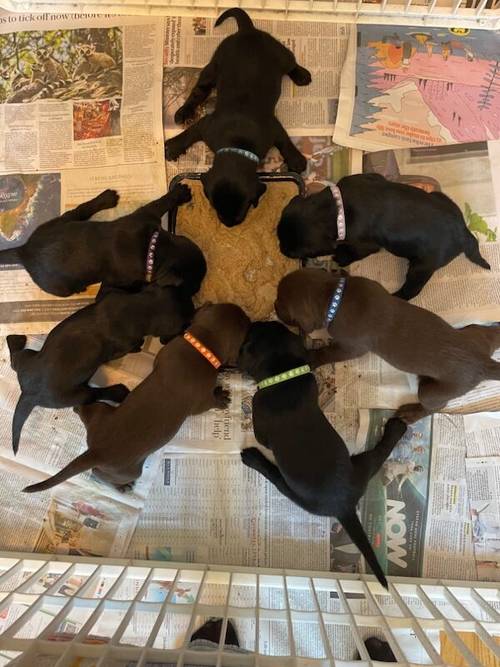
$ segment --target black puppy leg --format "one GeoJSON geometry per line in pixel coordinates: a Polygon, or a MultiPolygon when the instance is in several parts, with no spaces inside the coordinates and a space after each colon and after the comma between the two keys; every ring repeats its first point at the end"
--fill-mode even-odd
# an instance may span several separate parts
{"type": "Polygon", "coordinates": [[[366,243],[361,243],[353,245],[346,243],[339,243],[334,250],[333,257],[337,264],[342,267],[351,264],[352,262],[360,260],[379,251],[380,247],[378,245],[366,243]]]}
{"type": "Polygon", "coordinates": [[[179,108],[175,114],[174,119],[177,124],[182,124],[194,117],[196,109],[208,98],[216,83],[216,65],[212,59],[200,73],[198,80],[184,104],[179,108]]]}
{"type": "Polygon", "coordinates": [[[312,80],[311,72],[305,68],[301,66],[296,63],[294,67],[288,73],[288,75],[295,85],[300,86],[305,86],[310,84],[312,80]]]}
{"type": "Polygon", "coordinates": [[[190,189],[187,184],[177,184],[171,191],[159,198],[141,207],[134,212],[133,216],[139,219],[147,217],[157,218],[159,222],[163,215],[177,206],[181,205],[190,201],[192,197],[190,189]]]}
{"type": "Polygon", "coordinates": [[[307,160],[297,148],[290,138],[288,134],[279,121],[275,118],[275,130],[274,143],[283,157],[290,171],[300,174],[307,168],[307,160]]]}
{"type": "Polygon", "coordinates": [[[64,213],[58,220],[62,220],[66,221],[75,220],[82,221],[87,220],[100,211],[106,209],[113,208],[118,204],[119,196],[115,190],[107,189],[92,199],[79,205],[75,208],[64,213]]]}
{"type": "Polygon", "coordinates": [[[351,457],[351,462],[355,471],[356,479],[360,489],[364,490],[369,480],[376,474],[405,433],[408,425],[398,417],[393,417],[387,421],[382,438],[372,450],[351,457]]]}
{"type": "Polygon", "coordinates": [[[262,474],[267,479],[286,497],[296,504],[301,504],[295,493],[288,487],[278,468],[263,455],[260,450],[254,447],[245,449],[241,451],[241,459],[244,464],[262,474]]]}
{"type": "Polygon", "coordinates": [[[6,339],[10,354],[11,368],[16,371],[15,363],[16,365],[15,359],[18,355],[19,352],[24,351],[25,346],[27,341],[26,335],[7,335],[6,339]]]}
{"type": "Polygon", "coordinates": [[[165,142],[165,156],[167,160],[172,161],[177,159],[181,155],[185,153],[191,145],[203,139],[202,132],[203,124],[209,116],[207,116],[192,125],[181,133],[165,142]]]}
{"type": "Polygon", "coordinates": [[[432,276],[434,272],[435,268],[430,268],[415,261],[410,261],[405,281],[402,287],[396,292],[393,295],[408,301],[418,295],[424,286],[432,276]]]}

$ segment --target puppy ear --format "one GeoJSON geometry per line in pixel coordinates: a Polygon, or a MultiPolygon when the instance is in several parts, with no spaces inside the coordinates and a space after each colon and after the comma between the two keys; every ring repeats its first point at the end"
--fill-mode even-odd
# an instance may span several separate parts
{"type": "Polygon", "coordinates": [[[262,195],[266,192],[267,188],[267,186],[259,180],[257,184],[256,193],[256,198],[251,202],[254,207],[257,207],[259,201],[262,195]]]}
{"type": "Polygon", "coordinates": [[[155,284],[161,287],[165,287],[169,286],[176,287],[181,286],[183,282],[182,278],[174,266],[170,265],[171,266],[165,266],[160,268],[154,279],[155,284]]]}

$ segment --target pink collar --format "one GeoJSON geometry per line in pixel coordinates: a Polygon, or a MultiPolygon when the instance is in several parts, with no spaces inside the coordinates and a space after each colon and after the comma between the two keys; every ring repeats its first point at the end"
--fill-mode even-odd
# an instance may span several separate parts
{"type": "Polygon", "coordinates": [[[154,262],[156,246],[160,232],[157,229],[152,235],[149,244],[146,259],[146,265],[145,280],[147,283],[151,283],[153,275],[154,262]]]}
{"type": "Polygon", "coordinates": [[[337,241],[341,241],[345,240],[346,235],[346,231],[345,214],[342,196],[340,190],[336,184],[330,183],[329,185],[332,194],[335,200],[337,207],[337,241]]]}

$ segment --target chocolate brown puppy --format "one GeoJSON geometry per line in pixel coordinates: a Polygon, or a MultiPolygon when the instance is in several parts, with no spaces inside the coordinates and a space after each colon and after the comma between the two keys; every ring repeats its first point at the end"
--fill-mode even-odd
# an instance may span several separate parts
{"type": "Polygon", "coordinates": [[[281,251],[288,257],[303,258],[332,255],[341,267],[384,249],[395,255],[410,260],[405,282],[395,295],[407,301],[417,296],[436,270],[445,266],[462,252],[472,262],[486,269],[491,268],[479,251],[478,241],[468,229],[461,211],[451,199],[441,192],[428,193],[410,185],[390,181],[378,174],[359,174],[342,178],[335,189],[325,188],[307,197],[297,196],[284,208],[278,230],[281,251]]]}
{"type": "Polygon", "coordinates": [[[484,380],[500,380],[500,364],[490,357],[500,345],[500,327],[472,325],[456,330],[434,313],[403,301],[391,295],[377,282],[361,277],[346,277],[315,269],[301,269],[288,275],[280,282],[275,307],[280,319],[288,324],[297,326],[306,333],[327,327],[333,342],[327,347],[311,352],[311,362],[314,366],[352,359],[372,351],[397,369],[419,375],[418,403],[400,408],[398,414],[409,423],[443,408],[449,400],[464,394],[484,380]],[[333,308],[336,312],[331,322],[327,324],[327,312],[333,308]],[[346,281],[344,290],[340,281],[346,281]]]}
{"type": "Polygon", "coordinates": [[[377,472],[405,432],[407,426],[402,420],[394,418],[388,421],[381,439],[373,450],[351,457],[344,442],[326,418],[318,403],[318,388],[313,374],[308,371],[308,353],[300,337],[290,332],[283,324],[276,322],[255,322],[251,327],[240,352],[238,366],[253,377],[258,384],[258,389],[253,398],[253,424],[255,437],[260,444],[272,450],[276,461],[275,466],[256,448],[245,449],[241,454],[243,463],[264,475],[285,496],[310,513],[323,516],[337,517],[368,563],[382,585],[387,587],[387,581],[356,513],[356,507],[370,479],[377,472]]]}
{"type": "Polygon", "coordinates": [[[229,227],[241,224],[251,206],[256,206],[266,187],[258,178],[257,168],[271,147],[277,146],[290,170],[300,173],[306,168],[307,161],[295,146],[275,115],[275,108],[280,96],[283,76],[288,75],[295,85],[304,86],[312,82],[309,71],[298,65],[292,52],[266,32],[256,29],[247,13],[238,7],[222,13],[215,23],[217,27],[231,16],[236,20],[239,30],[222,41],[215,51],[209,63],[201,72],[197,83],[186,101],[175,113],[175,122],[181,124],[193,119],[197,109],[208,97],[214,87],[217,92],[215,111],[192,124],[184,131],[166,142],[165,155],[168,160],[175,160],[197,141],[204,141],[215,154],[213,165],[201,178],[206,196],[216,211],[221,222],[229,227]]]}
{"type": "Polygon", "coordinates": [[[115,191],[108,190],[58,217],[39,226],[21,247],[0,251],[0,264],[22,264],[36,284],[46,292],[62,297],[83,291],[91,284],[100,282],[117,287],[139,287],[148,282],[154,282],[161,286],[175,286],[183,284],[192,295],[197,291],[206,272],[206,264],[202,253],[196,245],[186,237],[171,234],[160,227],[162,215],[180,204],[190,201],[191,193],[187,185],[179,185],[168,194],[139,208],[132,213],[112,221],[88,221],[92,216],[102,210],[115,207],[119,198],[115,191]]]}
{"type": "Polygon", "coordinates": [[[106,482],[124,490],[141,475],[143,464],[147,456],[170,441],[188,416],[202,413],[212,408],[225,408],[229,402],[229,393],[217,384],[218,374],[217,365],[235,364],[239,350],[251,322],[239,307],[231,304],[206,305],[198,310],[189,329],[190,343],[182,336],[175,337],[157,355],[152,373],[130,393],[120,406],[115,408],[102,403],[82,406],[76,409],[87,429],[87,450],[57,474],[41,483],[29,486],[24,491],[33,492],[47,489],[91,468],[96,476],[106,482]]]}
{"type": "Polygon", "coordinates": [[[150,285],[139,292],[131,294],[118,289],[110,290],[96,302],[78,311],[56,326],[48,335],[40,351],[25,349],[26,335],[7,335],[12,367],[16,372],[22,392],[15,409],[12,430],[13,453],[17,453],[22,427],[34,407],[65,408],[103,400],[119,402],[129,393],[125,385],[114,385],[102,388],[89,386],[88,382],[101,365],[128,353],[140,351],[146,336],[174,337],[190,322],[194,309],[191,299],[182,288],[169,288],[150,285]]]}

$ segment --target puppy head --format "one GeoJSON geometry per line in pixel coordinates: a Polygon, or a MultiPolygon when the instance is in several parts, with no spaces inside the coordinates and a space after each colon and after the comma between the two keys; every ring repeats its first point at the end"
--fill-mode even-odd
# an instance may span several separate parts
{"type": "Polygon", "coordinates": [[[305,335],[323,327],[326,313],[326,305],[331,295],[333,278],[328,272],[318,269],[305,268],[294,271],[284,277],[278,285],[277,296],[275,303],[275,310],[280,320],[291,326],[297,326],[305,335]]]}
{"type": "MultiPolygon", "coordinates": [[[[201,176],[205,195],[216,212],[221,223],[228,227],[232,227],[242,223],[247,215],[251,206],[256,207],[260,198],[266,190],[266,185],[260,181],[255,170],[245,165],[241,168],[239,163],[235,164],[230,171],[224,165],[224,169],[219,168],[216,160],[212,169],[201,176]]],[[[247,158],[240,158],[241,161],[247,158]]]]}
{"type": "Polygon", "coordinates": [[[238,359],[238,367],[244,372],[257,379],[272,373],[273,362],[285,355],[296,357],[305,357],[306,352],[301,338],[287,329],[284,325],[278,322],[273,321],[269,322],[256,322],[251,325],[240,351],[238,359]]]}
{"type": "Polygon", "coordinates": [[[190,296],[199,291],[203,279],[207,270],[207,266],[203,253],[197,245],[185,236],[172,234],[162,230],[161,235],[162,242],[157,245],[157,268],[153,274],[153,281],[161,287],[182,285],[190,296]]]}
{"type": "Polygon", "coordinates": [[[314,257],[332,254],[337,238],[336,219],[336,206],[329,189],[327,188],[307,197],[295,196],[283,210],[277,230],[281,253],[292,258],[299,258],[314,257]]]}
{"type": "Polygon", "coordinates": [[[206,304],[197,310],[192,323],[201,326],[209,330],[217,341],[217,345],[216,352],[224,365],[235,365],[237,361],[239,350],[244,340],[251,323],[250,320],[242,309],[234,304],[224,303],[220,304],[206,304]]]}

